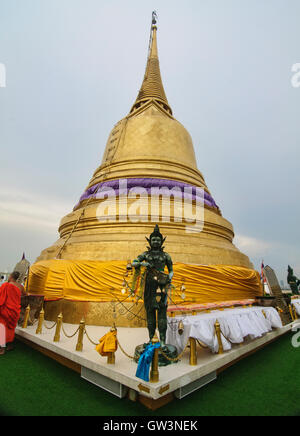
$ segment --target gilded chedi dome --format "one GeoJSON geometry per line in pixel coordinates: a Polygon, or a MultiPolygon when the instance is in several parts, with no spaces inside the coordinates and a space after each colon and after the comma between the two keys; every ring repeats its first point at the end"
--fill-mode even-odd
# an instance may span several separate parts
{"type": "MultiPolygon", "coordinates": [[[[145,322],[143,303],[131,302],[129,295],[123,300],[122,288],[125,282],[126,263],[145,250],[145,236],[151,233],[155,224],[159,223],[161,232],[166,236],[166,248],[174,263],[174,282],[176,290],[184,282],[186,286],[184,303],[211,303],[251,298],[260,293],[260,279],[247,256],[239,251],[232,242],[234,235],[232,224],[223,217],[206,184],[203,176],[197,167],[192,139],[186,129],[174,118],[162,84],[157,51],[156,26],[152,26],[149,51],[144,79],[136,100],[127,116],[114,126],[108,138],[102,162],[93,175],[88,185],[71,212],[61,220],[59,228],[60,238],[51,247],[44,249],[30,270],[28,285],[29,293],[45,295],[45,318],[54,320],[61,311],[66,322],[78,323],[83,315],[88,324],[112,325],[113,321],[119,326],[144,326],[145,322]],[[128,316],[121,315],[116,318],[115,305],[120,305],[120,299],[124,301],[121,306],[128,311],[128,316]]],[[[182,305],[182,299],[178,291],[172,301],[182,305]]]]}
{"type": "Polygon", "coordinates": [[[216,264],[252,267],[248,257],[240,252],[232,243],[234,235],[232,225],[222,217],[221,213],[206,185],[203,176],[197,167],[192,139],[186,129],[174,118],[162,84],[157,51],[157,27],[152,26],[151,41],[144,79],[136,100],[129,114],[115,125],[109,136],[101,165],[96,170],[90,182],[73,211],[62,219],[59,227],[60,239],[52,246],[44,250],[37,260],[59,258],[63,259],[114,260],[133,259],[144,247],[145,235],[149,234],[154,222],[160,222],[161,229],[168,237],[168,250],[172,255],[175,262],[186,262],[196,264],[216,264]],[[187,232],[184,220],[180,219],[178,197],[171,197],[170,217],[167,217],[162,203],[155,217],[151,216],[149,198],[139,199],[141,205],[135,217],[130,213],[130,219],[123,219],[132,206],[136,197],[129,195],[125,204],[118,203],[109,209],[115,211],[114,215],[101,216],[102,210],[99,206],[104,200],[103,191],[113,189],[118,198],[122,198],[120,184],[128,195],[136,186],[150,194],[151,188],[180,190],[189,189],[194,203],[197,198],[196,188],[204,189],[204,226],[201,232],[187,232]]]}

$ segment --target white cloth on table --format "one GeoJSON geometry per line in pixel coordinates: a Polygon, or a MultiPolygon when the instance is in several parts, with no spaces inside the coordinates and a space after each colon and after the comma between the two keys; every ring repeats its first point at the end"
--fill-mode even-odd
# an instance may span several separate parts
{"type": "Polygon", "coordinates": [[[291,303],[295,308],[296,311],[299,316],[300,316],[300,298],[298,299],[293,299],[291,302],[291,303]]]}
{"type": "Polygon", "coordinates": [[[179,316],[172,318],[168,318],[167,343],[176,346],[179,353],[183,350],[190,337],[197,339],[209,347],[214,353],[218,352],[219,347],[217,337],[215,333],[215,322],[218,320],[222,332],[221,337],[224,351],[230,350],[232,342],[235,344],[242,343],[247,335],[252,339],[260,337],[274,328],[279,328],[283,326],[280,317],[277,312],[273,307],[251,307],[245,308],[226,309],[222,311],[218,310],[211,311],[210,313],[201,313],[197,315],[179,316]],[[183,322],[184,328],[183,334],[179,336],[178,329],[179,320],[183,322]]]}

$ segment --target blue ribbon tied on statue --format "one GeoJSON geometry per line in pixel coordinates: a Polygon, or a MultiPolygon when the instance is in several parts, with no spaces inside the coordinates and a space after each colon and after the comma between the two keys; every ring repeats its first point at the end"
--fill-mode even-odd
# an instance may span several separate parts
{"type": "Polygon", "coordinates": [[[138,365],[136,373],[136,377],[140,378],[145,381],[149,383],[149,373],[150,365],[152,361],[155,349],[160,347],[160,343],[155,343],[157,344],[149,344],[141,355],[138,362],[138,365]]]}

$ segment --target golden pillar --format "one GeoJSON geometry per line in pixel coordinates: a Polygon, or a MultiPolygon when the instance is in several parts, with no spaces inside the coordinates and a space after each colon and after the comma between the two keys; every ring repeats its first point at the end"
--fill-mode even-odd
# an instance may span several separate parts
{"type": "MultiPolygon", "coordinates": [[[[155,348],[152,361],[150,375],[150,381],[151,383],[155,383],[159,381],[158,361],[158,358],[159,348],[155,348]]],[[[155,332],[154,338],[153,336],[152,340],[152,344],[154,345],[158,343],[159,341],[157,336],[155,332]]]]}
{"type": "Polygon", "coordinates": [[[294,319],[297,320],[298,319],[298,315],[295,307],[293,304],[292,308],[293,306],[294,315],[294,319]]]}
{"type": "Polygon", "coordinates": [[[190,353],[189,364],[192,366],[196,366],[197,364],[197,356],[196,343],[196,339],[191,337],[189,338],[190,346],[190,353]]]}
{"type": "Polygon", "coordinates": [[[109,352],[107,358],[107,364],[115,364],[115,353],[113,352],[109,352]]]}
{"type": "Polygon", "coordinates": [[[60,333],[62,325],[63,320],[63,316],[62,313],[60,313],[57,318],[57,321],[55,335],[53,341],[55,342],[59,342],[60,340],[60,333]]]}
{"type": "Polygon", "coordinates": [[[38,324],[36,331],[36,334],[41,334],[42,332],[42,328],[44,321],[44,308],[42,308],[39,315],[38,324]]]}
{"type": "Polygon", "coordinates": [[[82,351],[83,349],[83,340],[85,329],[85,322],[83,318],[80,323],[79,328],[78,338],[76,346],[76,351],[82,351]]]}
{"type": "Polygon", "coordinates": [[[292,321],[294,321],[295,320],[293,312],[292,306],[290,303],[289,307],[289,311],[291,316],[292,321]]]}
{"type": "Polygon", "coordinates": [[[25,314],[23,322],[22,328],[26,329],[28,325],[28,323],[30,312],[30,307],[29,305],[26,307],[25,314]]]}
{"type": "Polygon", "coordinates": [[[221,333],[220,322],[219,324],[218,319],[215,324],[215,330],[218,342],[219,347],[218,354],[223,354],[224,351],[222,342],[221,333]]]}

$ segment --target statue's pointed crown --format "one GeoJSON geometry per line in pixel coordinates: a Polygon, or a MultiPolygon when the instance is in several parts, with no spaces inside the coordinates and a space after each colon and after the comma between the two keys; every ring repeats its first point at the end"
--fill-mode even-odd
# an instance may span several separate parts
{"type": "Polygon", "coordinates": [[[156,224],[154,228],[154,230],[151,234],[149,238],[151,240],[152,237],[160,237],[160,238],[163,242],[163,238],[164,239],[162,234],[160,232],[158,224],[156,224]]]}
{"type": "Polygon", "coordinates": [[[168,112],[172,115],[172,110],[168,102],[164,89],[162,82],[160,71],[158,55],[157,44],[157,37],[156,14],[154,11],[152,14],[152,22],[150,36],[149,50],[145,73],[141,88],[139,92],[136,100],[131,110],[131,112],[140,107],[151,100],[153,100],[161,106],[168,112]]]}
{"type": "Polygon", "coordinates": [[[161,241],[161,246],[160,250],[163,251],[163,243],[165,242],[166,238],[167,237],[163,237],[163,236],[160,232],[158,224],[156,224],[154,228],[154,230],[150,235],[148,239],[146,236],[146,239],[148,242],[150,246],[149,245],[148,250],[151,250],[151,238],[154,237],[160,237],[161,241]]]}

